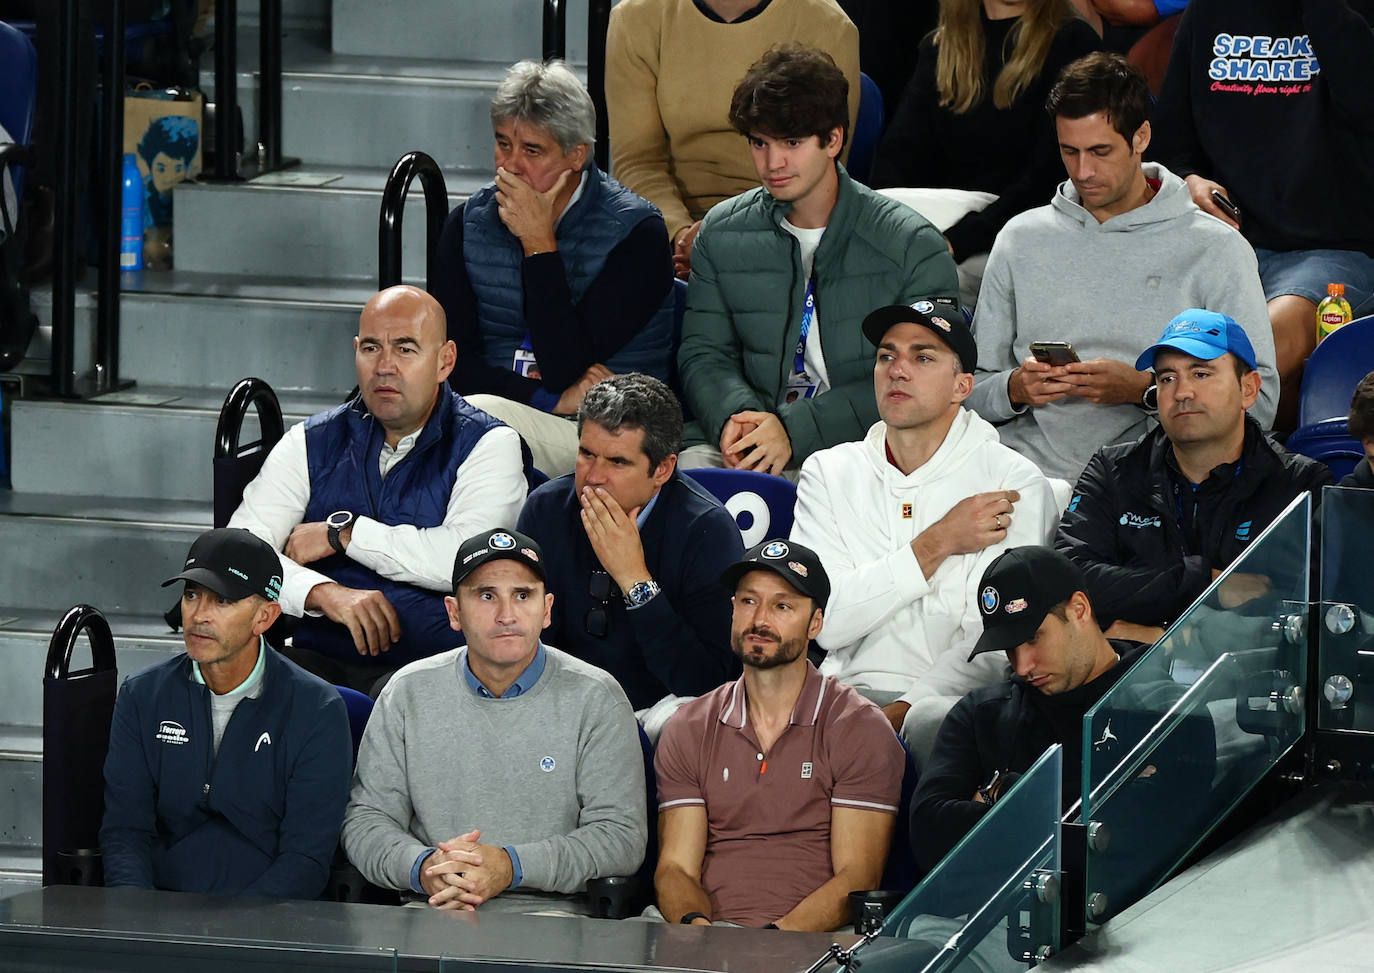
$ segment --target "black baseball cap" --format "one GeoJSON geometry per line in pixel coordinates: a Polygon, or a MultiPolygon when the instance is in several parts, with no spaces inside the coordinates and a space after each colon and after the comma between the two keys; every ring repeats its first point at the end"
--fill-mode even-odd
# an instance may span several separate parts
{"type": "Polygon", "coordinates": [[[236,601],[255,594],[272,601],[279,600],[282,581],[282,569],[278,554],[268,543],[247,530],[234,528],[219,528],[202,533],[192,545],[181,573],[163,582],[161,586],[166,587],[180,580],[197,583],[228,601],[236,601]]]}
{"type": "Polygon", "coordinates": [[[541,547],[531,538],[513,529],[497,528],[486,531],[468,539],[461,544],[455,558],[452,576],[452,587],[455,592],[463,579],[484,564],[501,559],[510,559],[523,563],[533,570],[542,582],[548,583],[541,547]]]}
{"type": "Polygon", "coordinates": [[[1005,551],[988,566],[980,580],[978,602],[984,629],[968,659],[985,652],[1009,650],[1027,641],[1037,632],[1051,608],[1066,601],[1077,591],[1086,590],[1082,572],[1068,558],[1051,548],[1040,546],[1024,546],[1005,551]]]}
{"type": "Polygon", "coordinates": [[[720,580],[727,588],[734,590],[743,575],[756,570],[767,570],[779,575],[798,591],[812,599],[823,610],[830,594],[830,584],[823,565],[815,552],[801,544],[786,539],[774,539],[765,541],[746,552],[744,558],[726,568],[720,580]]]}
{"type": "Polygon", "coordinates": [[[892,326],[902,323],[913,323],[926,327],[958,355],[963,372],[973,373],[977,363],[977,345],[957,300],[950,297],[934,297],[915,301],[909,305],[888,305],[872,312],[863,320],[862,333],[876,347],[880,346],[883,337],[892,326]]]}

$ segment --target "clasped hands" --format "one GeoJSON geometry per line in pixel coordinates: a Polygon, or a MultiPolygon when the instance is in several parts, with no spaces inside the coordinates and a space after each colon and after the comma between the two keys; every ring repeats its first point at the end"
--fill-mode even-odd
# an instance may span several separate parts
{"type": "Polygon", "coordinates": [[[440,843],[422,865],[420,873],[421,888],[429,895],[428,903],[437,909],[473,911],[479,905],[508,889],[513,879],[513,866],[506,849],[480,843],[481,830],[474,830],[440,843]]]}
{"type": "Polygon", "coordinates": [[[780,476],[793,455],[789,436],[779,417],[773,413],[757,411],[744,411],[731,415],[722,429],[719,446],[724,464],[730,468],[752,470],[780,476]]]}

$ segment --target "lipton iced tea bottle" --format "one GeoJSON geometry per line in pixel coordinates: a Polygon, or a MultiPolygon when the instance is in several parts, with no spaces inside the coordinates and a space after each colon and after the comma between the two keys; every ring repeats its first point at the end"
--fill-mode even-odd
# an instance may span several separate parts
{"type": "Polygon", "coordinates": [[[1317,342],[1321,341],[1332,332],[1350,322],[1352,318],[1352,308],[1344,297],[1345,285],[1341,283],[1328,283],[1327,297],[1319,304],[1316,314],[1317,342]]]}

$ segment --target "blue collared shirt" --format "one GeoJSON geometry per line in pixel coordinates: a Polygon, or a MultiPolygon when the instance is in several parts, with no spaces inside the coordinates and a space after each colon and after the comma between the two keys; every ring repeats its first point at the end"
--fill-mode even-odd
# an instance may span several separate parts
{"type": "Polygon", "coordinates": [[[636,519],[637,527],[642,530],[650,514],[657,502],[662,492],[660,488],[642,509],[636,519]]]}
{"type": "MultiPolygon", "coordinates": [[[[546,652],[541,640],[537,646],[533,659],[516,679],[500,697],[495,697],[474,675],[468,662],[467,651],[463,653],[462,675],[468,687],[474,694],[487,699],[509,699],[518,697],[530,691],[538,682],[544,671],[546,663],[546,652]]],[[[411,869],[410,882],[412,891],[423,894],[420,873],[423,863],[437,848],[431,847],[424,850],[416,859],[411,869]]],[[[509,855],[513,872],[510,888],[519,888],[523,879],[523,872],[519,856],[513,846],[507,844],[504,849],[509,855]]]]}

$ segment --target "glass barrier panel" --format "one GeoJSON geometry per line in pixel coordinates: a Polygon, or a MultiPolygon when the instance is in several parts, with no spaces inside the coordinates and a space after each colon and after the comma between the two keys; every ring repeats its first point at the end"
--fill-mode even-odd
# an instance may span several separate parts
{"type": "Polygon", "coordinates": [[[1056,744],[1035,762],[885,920],[883,935],[904,938],[911,947],[897,956],[876,956],[864,959],[864,970],[875,973],[886,969],[930,973],[968,968],[995,973],[1027,969],[1043,948],[1059,948],[1059,819],[1062,808],[1062,752],[1056,744]]]}
{"type": "Polygon", "coordinates": [[[1307,671],[1306,619],[1310,560],[1310,496],[1297,498],[1084,716],[1082,745],[1083,800],[1079,812],[1089,834],[1087,882],[1088,920],[1099,923],[1143,897],[1171,872],[1299,739],[1304,726],[1302,689],[1307,671]]]}
{"type": "Polygon", "coordinates": [[[1318,708],[1318,729],[1374,733],[1374,490],[1330,487],[1324,490],[1322,504],[1320,598],[1316,620],[1319,657],[1319,681],[1311,694],[1318,708]]]}

